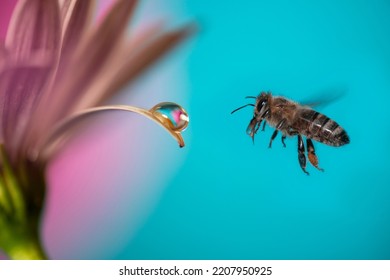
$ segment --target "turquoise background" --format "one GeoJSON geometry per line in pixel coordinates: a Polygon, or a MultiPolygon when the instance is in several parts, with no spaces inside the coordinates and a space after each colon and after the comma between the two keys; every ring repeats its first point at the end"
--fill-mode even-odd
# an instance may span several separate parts
{"type": "MultiPolygon", "coordinates": [[[[390,20],[390,0],[268,1],[141,0],[134,21],[143,27],[161,18],[172,28],[191,21],[198,22],[198,32],[110,102],[149,108],[162,101],[172,101],[183,105],[190,114],[190,126],[183,134],[187,146],[180,150],[167,133],[153,123],[139,116],[116,116],[111,119],[97,119],[102,126],[85,129],[51,164],[48,174],[49,189],[43,224],[43,241],[52,259],[390,259],[390,171],[388,159],[390,154],[390,20]],[[283,148],[278,137],[274,142],[272,150],[267,148],[273,130],[267,127],[265,132],[258,132],[254,146],[245,131],[253,113],[250,107],[231,115],[232,110],[249,102],[243,97],[258,94],[262,89],[299,101],[329,100],[339,97],[334,103],[317,108],[344,127],[351,138],[351,144],[338,148],[314,143],[323,173],[308,165],[309,177],[303,173],[298,165],[296,139],[286,139],[287,148],[283,148]]],[[[133,36],[134,25],[132,21],[128,35],[133,36]]],[[[102,7],[111,1],[99,0],[102,7]]]]}
{"type": "Polygon", "coordinates": [[[134,259],[390,259],[390,171],[389,164],[390,116],[390,1],[361,1],[204,1],[192,1],[170,1],[171,5],[180,7],[180,21],[195,19],[199,22],[200,28],[195,38],[185,47],[191,49],[183,60],[188,70],[188,109],[192,121],[186,134],[191,136],[187,144],[187,157],[173,178],[167,182],[160,201],[129,243],[115,258],[134,259]],[[310,177],[303,174],[298,164],[296,139],[286,139],[287,148],[283,148],[278,136],[271,150],[267,148],[272,131],[268,126],[263,134],[259,132],[254,145],[244,131],[254,111],[249,107],[230,116],[232,110],[246,103],[245,96],[258,94],[261,90],[269,90],[297,101],[343,95],[337,102],[318,110],[331,117],[346,129],[351,139],[350,145],[338,148],[315,143],[321,167],[326,171],[322,173],[309,166],[310,177]]]}

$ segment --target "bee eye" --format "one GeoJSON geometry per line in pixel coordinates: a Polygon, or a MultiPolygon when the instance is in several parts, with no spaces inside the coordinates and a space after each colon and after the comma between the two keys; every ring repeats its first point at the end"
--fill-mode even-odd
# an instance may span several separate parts
{"type": "Polygon", "coordinates": [[[267,102],[263,100],[264,101],[259,102],[257,105],[256,109],[259,113],[263,107],[267,102]]]}

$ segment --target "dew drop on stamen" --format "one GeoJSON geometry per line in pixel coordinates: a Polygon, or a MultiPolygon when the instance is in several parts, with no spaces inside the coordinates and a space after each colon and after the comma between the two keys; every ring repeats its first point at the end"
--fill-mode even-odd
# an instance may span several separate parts
{"type": "Polygon", "coordinates": [[[183,108],[177,104],[169,102],[164,102],[156,105],[149,111],[164,124],[174,131],[179,132],[184,130],[188,126],[189,120],[189,116],[183,108]]]}

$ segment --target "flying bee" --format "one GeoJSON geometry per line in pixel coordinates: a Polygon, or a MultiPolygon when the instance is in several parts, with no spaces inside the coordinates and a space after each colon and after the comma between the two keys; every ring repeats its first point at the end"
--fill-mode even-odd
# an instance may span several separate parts
{"type": "Polygon", "coordinates": [[[318,112],[307,106],[304,106],[280,96],[274,96],[269,92],[261,92],[257,97],[253,96],[249,96],[245,97],[256,99],[255,104],[247,104],[236,109],[231,112],[232,114],[237,111],[245,107],[250,106],[254,106],[254,112],[253,117],[249,123],[246,132],[254,142],[254,137],[263,122],[262,130],[264,131],[266,123],[275,129],[268,144],[270,149],[273,141],[280,130],[282,134],[281,140],[284,147],[286,147],[284,140],[288,137],[297,136],[298,142],[298,160],[301,168],[308,176],[309,174],[306,170],[306,164],[305,147],[303,137],[306,137],[307,156],[311,164],[320,171],[324,170],[318,166],[318,161],[312,140],[336,147],[342,146],[350,142],[349,138],[345,130],[337,123],[326,116],[318,112]]]}

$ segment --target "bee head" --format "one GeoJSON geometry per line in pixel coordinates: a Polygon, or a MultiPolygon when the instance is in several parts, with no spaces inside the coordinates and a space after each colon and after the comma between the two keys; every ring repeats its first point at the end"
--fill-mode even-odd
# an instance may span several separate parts
{"type": "Polygon", "coordinates": [[[250,135],[253,141],[254,141],[254,137],[259,128],[262,121],[267,115],[269,112],[269,101],[271,97],[271,94],[266,92],[261,92],[257,97],[253,96],[249,96],[245,97],[247,98],[257,99],[256,100],[255,104],[251,104],[251,103],[244,105],[236,109],[231,112],[232,114],[237,111],[248,106],[253,106],[254,108],[254,113],[253,117],[249,123],[249,124],[246,131],[248,135],[250,135]]]}
{"type": "Polygon", "coordinates": [[[254,118],[255,118],[259,121],[264,118],[265,111],[266,112],[269,108],[269,100],[271,96],[271,94],[266,92],[261,92],[256,99],[256,102],[254,110],[254,118]]]}

